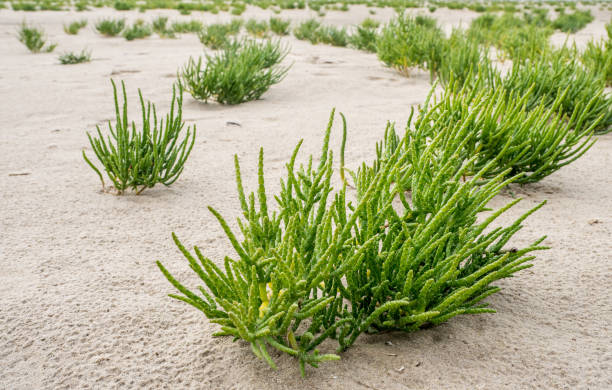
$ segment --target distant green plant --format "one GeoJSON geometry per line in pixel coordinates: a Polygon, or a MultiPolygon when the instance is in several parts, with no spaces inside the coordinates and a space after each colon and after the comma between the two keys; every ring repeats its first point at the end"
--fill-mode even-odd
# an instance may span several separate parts
{"type": "Polygon", "coordinates": [[[251,35],[258,38],[262,38],[265,37],[270,29],[270,26],[267,21],[259,21],[255,19],[250,19],[246,22],[245,27],[246,31],[251,35]]]}
{"type": "MultiPolygon", "coordinates": [[[[136,124],[128,121],[128,107],[125,86],[122,81],[123,104],[120,109],[115,83],[111,80],[113,87],[116,121],[114,127],[109,120],[109,135],[104,136],[97,125],[97,135],[87,134],[91,146],[103,169],[119,195],[131,188],[138,195],[145,189],[154,187],[158,183],[168,186],[174,183],[183,171],[184,165],[194,145],[196,132],[196,128],[187,127],[186,134],[181,138],[185,123],[182,119],[182,90],[179,85],[178,97],[174,88],[169,113],[162,119],[158,121],[155,105],[149,102],[146,105],[139,89],[139,95],[142,114],[142,127],[137,129],[136,124]]],[[[83,150],[83,157],[87,163],[98,175],[104,190],[105,185],[101,171],[91,161],[83,150]]]]}
{"type": "Polygon", "coordinates": [[[380,22],[371,18],[365,18],[360,24],[361,27],[368,29],[375,29],[379,27],[380,26],[380,22]]]}
{"type": "Polygon", "coordinates": [[[24,20],[21,25],[18,31],[18,37],[19,41],[23,43],[32,53],[38,53],[42,51],[47,52],[52,52],[58,44],[52,43],[47,43],[46,37],[43,29],[28,25],[24,20]]]}
{"type": "Polygon", "coordinates": [[[375,28],[362,27],[362,25],[358,25],[355,30],[348,38],[349,45],[357,49],[366,51],[371,52],[376,52],[377,48],[377,41],[379,37],[379,34],[375,28]]]}
{"type": "MultiPolygon", "coordinates": [[[[557,100],[561,98],[557,108],[561,115],[575,122],[581,117],[587,127],[594,124],[596,133],[600,134],[612,131],[612,94],[605,91],[605,79],[596,71],[592,71],[583,67],[579,61],[579,55],[572,50],[568,53],[561,49],[539,59],[525,64],[514,64],[512,69],[499,85],[496,85],[492,88],[502,88],[509,93],[518,93],[522,95],[533,88],[534,92],[529,97],[527,108],[531,110],[542,104],[550,108],[557,100]],[[580,113],[579,117],[574,114],[578,109],[580,113]]],[[[579,123],[574,123],[577,127],[579,123]]]]}
{"type": "Polygon", "coordinates": [[[183,22],[177,21],[172,23],[171,28],[175,33],[199,33],[204,27],[203,23],[198,20],[191,20],[188,22],[183,22]]]}
{"type": "Polygon", "coordinates": [[[584,28],[588,24],[594,20],[594,18],[589,10],[580,10],[575,12],[571,14],[561,13],[556,20],[553,21],[553,27],[561,31],[570,33],[574,33],[584,28]]]}
{"type": "Polygon", "coordinates": [[[179,82],[195,99],[205,101],[214,100],[222,104],[237,104],[258,99],[273,85],[281,81],[285,76],[289,68],[280,67],[280,63],[286,57],[288,50],[275,41],[260,42],[252,41],[239,41],[224,46],[221,52],[215,55],[206,55],[206,64],[203,68],[201,56],[197,61],[191,58],[187,64],[179,71],[179,82]]]}
{"type": "Polygon", "coordinates": [[[75,4],[75,9],[79,12],[85,11],[89,10],[89,9],[87,1],[77,1],[75,4]]]}
{"type": "Polygon", "coordinates": [[[433,18],[419,16],[413,17],[401,14],[384,26],[377,42],[377,52],[379,59],[388,66],[392,67],[407,76],[411,68],[418,67],[429,71],[432,80],[440,68],[447,45],[445,36],[433,18]]]}
{"type": "Polygon", "coordinates": [[[488,51],[483,49],[477,42],[469,38],[463,30],[455,29],[452,32],[447,44],[447,48],[442,60],[439,68],[436,74],[441,81],[443,85],[448,85],[451,83],[457,83],[462,86],[465,83],[470,80],[473,74],[478,72],[479,67],[484,69],[488,69],[492,66],[488,58],[488,51]]]}
{"type": "Polygon", "coordinates": [[[108,37],[112,37],[117,35],[121,33],[125,27],[125,19],[104,19],[97,22],[95,26],[96,30],[101,34],[108,37]]]}
{"type": "Polygon", "coordinates": [[[87,20],[83,20],[71,22],[69,25],[64,25],[64,30],[67,34],[74,35],[78,34],[79,30],[83,28],[87,25],[87,20]]]}
{"type": "MultiPolygon", "coordinates": [[[[317,30],[321,27],[321,23],[315,19],[309,19],[299,24],[293,31],[295,37],[300,40],[307,40],[314,44],[318,42],[317,30]]],[[[310,2],[308,6],[313,6],[310,2]]]]}
{"type": "Polygon", "coordinates": [[[278,35],[283,36],[288,35],[289,33],[290,21],[288,20],[280,19],[282,18],[271,17],[269,21],[269,23],[271,31],[278,35]]]}
{"type": "Polygon", "coordinates": [[[15,11],[35,11],[37,10],[37,6],[35,3],[31,2],[11,2],[11,8],[15,11]]]}
{"type": "Polygon", "coordinates": [[[143,39],[152,35],[152,30],[151,26],[144,22],[144,21],[140,19],[135,21],[133,25],[125,29],[122,34],[125,39],[129,41],[137,39],[143,39]]]}
{"type": "Polygon", "coordinates": [[[603,41],[597,42],[593,41],[589,41],[581,57],[581,60],[585,67],[591,71],[600,75],[605,81],[608,87],[612,86],[612,42],[609,38],[607,41],[603,41]]]}
{"type": "Polygon", "coordinates": [[[59,56],[59,60],[61,64],[77,64],[91,61],[91,54],[88,50],[83,50],[79,53],[69,52],[63,54],[59,56]]]}
{"type": "Polygon", "coordinates": [[[511,14],[506,14],[499,16],[487,13],[475,18],[472,22],[468,30],[468,37],[483,45],[492,45],[501,50],[498,56],[502,59],[508,58],[514,61],[521,62],[530,59],[536,59],[545,54],[550,48],[549,38],[553,31],[545,22],[542,26],[537,19],[526,19],[515,16],[511,14]]]}
{"type": "MultiPolygon", "coordinates": [[[[494,88],[484,87],[476,93],[469,87],[462,89],[456,84],[448,87],[440,101],[425,106],[423,116],[431,122],[420,123],[425,128],[429,128],[428,137],[435,137],[441,132],[445,131],[442,124],[453,126],[452,122],[461,123],[461,131],[469,132],[471,138],[465,142],[459,158],[464,161],[470,160],[474,165],[465,172],[465,176],[471,176],[486,166],[492,165],[482,178],[492,178],[505,172],[519,183],[537,182],[580,157],[592,146],[594,130],[598,123],[589,120],[591,107],[597,103],[598,96],[590,98],[579,105],[566,117],[562,106],[570,88],[560,89],[551,102],[537,99],[537,88],[533,87],[525,91],[504,85],[494,88]],[[438,124],[430,127],[428,123],[438,124]]],[[[452,133],[443,137],[455,137],[452,133]]]]}
{"type": "Polygon", "coordinates": [[[349,37],[347,32],[345,28],[340,28],[333,26],[320,26],[315,34],[316,43],[328,44],[333,46],[344,47],[348,45],[349,37]]]}
{"type": "Polygon", "coordinates": [[[231,36],[238,34],[242,25],[242,20],[238,19],[234,19],[232,22],[225,24],[213,24],[205,26],[199,33],[199,38],[202,44],[211,49],[218,49],[222,48],[229,43],[231,36]]]}
{"type": "Polygon", "coordinates": [[[240,16],[246,9],[246,4],[244,3],[236,3],[232,6],[231,13],[233,15],[240,16]]]}
{"type": "Polygon", "coordinates": [[[132,10],[132,9],[136,8],[136,3],[135,1],[125,0],[116,0],[114,3],[113,7],[117,10],[122,11],[132,10]]]}
{"type": "Polygon", "coordinates": [[[174,30],[168,27],[168,17],[164,16],[159,16],[152,20],[152,27],[153,31],[163,38],[175,38],[174,30]]]}

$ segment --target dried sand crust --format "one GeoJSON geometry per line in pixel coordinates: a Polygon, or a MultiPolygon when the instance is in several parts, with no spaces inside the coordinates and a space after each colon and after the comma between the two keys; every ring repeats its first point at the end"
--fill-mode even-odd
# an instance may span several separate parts
{"type": "MultiPolygon", "coordinates": [[[[184,116],[199,128],[196,145],[181,179],[171,188],[156,188],[138,196],[117,197],[99,192],[99,181],[79,156],[87,142],[85,132],[113,117],[109,77],[126,80],[134,119],[137,87],[163,111],[167,108],[175,72],[191,55],[201,54],[202,46],[192,34],[176,40],[148,39],[134,42],[97,36],[89,27],[76,36],[64,35],[61,24],[84,16],[92,23],[103,14],[119,14],[109,10],[82,13],[40,12],[26,14],[28,20],[41,24],[59,45],[57,51],[92,48],[93,63],[74,66],[59,66],[56,54],[30,55],[13,35],[24,14],[0,9],[0,191],[3,206],[0,233],[0,389],[118,388],[371,389],[612,388],[612,163],[612,134],[602,136],[585,157],[537,184],[512,189],[525,200],[503,219],[508,222],[522,211],[547,198],[548,205],[531,218],[514,242],[520,246],[545,233],[551,250],[540,253],[534,267],[501,284],[504,290],[489,299],[499,314],[459,317],[439,327],[412,334],[365,335],[337,362],[327,363],[301,380],[294,360],[274,355],[280,369],[272,372],[264,362],[255,359],[247,345],[210,337],[215,327],[198,311],[165,297],[173,289],[153,264],[158,258],[181,279],[192,285],[198,283],[169,237],[174,230],[187,245],[199,245],[211,259],[219,259],[231,252],[229,244],[205,205],[213,205],[232,221],[239,210],[234,184],[232,154],[241,157],[244,181],[253,188],[258,145],[265,148],[268,191],[275,191],[290,151],[299,138],[305,138],[304,153],[317,153],[330,109],[335,106],[347,115],[349,126],[348,162],[354,166],[373,155],[374,142],[382,136],[387,119],[404,125],[410,105],[422,103],[429,89],[427,73],[417,73],[408,80],[383,67],[374,55],[346,49],[312,45],[286,37],[293,50],[287,59],[294,64],[287,78],[258,101],[234,107],[200,104],[185,95],[184,116]],[[226,126],[227,121],[239,122],[241,126],[226,126]]],[[[365,7],[353,7],[349,13],[328,12],[326,23],[354,24],[369,15],[365,7]]],[[[611,16],[594,9],[597,20],[575,36],[579,44],[604,34],[603,25],[611,16]]],[[[434,14],[446,28],[467,22],[477,14],[440,9],[434,14]]],[[[123,12],[132,19],[164,13],[179,18],[175,11],[123,12]]],[[[280,16],[301,19],[311,16],[307,11],[290,11],[280,16]]],[[[262,10],[250,9],[242,17],[270,15],[262,10]]],[[[508,193],[493,200],[497,207],[512,199],[508,193]]],[[[209,23],[229,16],[207,14],[202,17],[209,23]]],[[[386,21],[393,13],[387,8],[374,17],[386,21]]],[[[337,151],[340,139],[337,125],[333,141],[337,151]]]]}

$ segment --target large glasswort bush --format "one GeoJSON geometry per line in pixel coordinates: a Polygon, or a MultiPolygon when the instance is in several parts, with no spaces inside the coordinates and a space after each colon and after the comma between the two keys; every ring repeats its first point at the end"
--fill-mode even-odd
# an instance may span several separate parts
{"type": "Polygon", "coordinates": [[[289,69],[279,65],[286,56],[289,50],[277,41],[260,42],[249,40],[228,43],[219,53],[212,55],[206,55],[204,65],[201,56],[197,61],[191,58],[187,64],[179,72],[179,81],[184,87],[195,99],[205,101],[214,100],[222,104],[237,104],[258,99],[273,85],[281,81],[289,69]]]}
{"type": "MultiPolygon", "coordinates": [[[[169,281],[182,294],[170,296],[196,307],[221,328],[217,336],[229,336],[249,342],[254,354],[275,367],[269,348],[297,357],[303,376],[306,363],[316,367],[322,361],[338,359],[336,355],[319,353],[317,349],[325,339],[337,340],[339,352],[351,346],[362,333],[395,330],[411,331],[444,322],[457,315],[494,312],[483,300],[501,289],[491,284],[531,266],[532,252],[541,249],[542,237],[525,248],[507,248],[509,241],[520,228],[523,220],[542,205],[532,209],[506,227],[498,226],[496,218],[516,204],[518,199],[480,219],[490,199],[516,178],[506,179],[509,169],[500,173],[481,186],[481,180],[493,166],[492,162],[478,171],[467,182],[462,180],[463,175],[474,167],[473,159],[465,161],[457,158],[472,135],[458,123],[428,141],[430,127],[408,129],[402,138],[389,129],[385,143],[377,146],[377,158],[371,166],[363,165],[353,176],[357,199],[349,201],[345,184],[338,192],[332,189],[333,156],[328,147],[333,111],[317,165],[312,156],[297,170],[296,161],[301,141],[295,149],[281,183],[275,211],[271,211],[264,183],[263,150],[259,157],[259,185],[256,193],[246,196],[236,158],[236,179],[242,215],[238,222],[242,236],[237,236],[218,212],[211,208],[237,255],[224,257],[222,268],[195,247],[192,253],[174,236],[176,244],[204,285],[197,293],[184,286],[158,261],[158,266],[169,281]]],[[[417,124],[426,123],[425,112],[417,124]]],[[[346,142],[342,142],[341,161],[346,142]]]]}
{"type": "MultiPolygon", "coordinates": [[[[142,123],[138,129],[136,123],[128,121],[128,108],[125,86],[122,81],[123,104],[120,110],[115,82],[111,80],[113,86],[116,121],[114,126],[109,122],[109,135],[104,136],[97,125],[97,136],[88,133],[90,144],[104,171],[113,184],[118,194],[123,194],[128,188],[139,194],[146,188],[151,188],[160,183],[168,186],[175,182],[183,171],[184,165],[195,143],[196,128],[188,127],[183,137],[184,123],[182,117],[182,90],[179,85],[178,98],[174,87],[170,107],[170,112],[163,118],[158,121],[155,105],[149,102],[146,105],[139,89],[140,104],[142,112],[142,123]]],[[[83,157],[88,164],[98,175],[104,188],[104,180],[101,172],[91,161],[83,150],[83,157]]]]}

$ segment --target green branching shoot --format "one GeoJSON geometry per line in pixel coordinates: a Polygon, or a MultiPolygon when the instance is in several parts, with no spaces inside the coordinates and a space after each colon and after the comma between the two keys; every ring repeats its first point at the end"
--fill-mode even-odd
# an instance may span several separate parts
{"type": "MultiPolygon", "coordinates": [[[[88,134],[90,145],[108,177],[119,195],[130,189],[139,194],[146,188],[151,188],[159,183],[169,186],[176,181],[182,172],[186,161],[194,145],[196,129],[188,126],[183,137],[184,123],[182,117],[182,90],[179,85],[178,95],[173,88],[170,112],[163,118],[158,119],[155,105],[149,102],[145,103],[139,90],[139,95],[142,114],[142,127],[137,128],[136,123],[128,121],[128,108],[125,87],[122,81],[123,104],[120,108],[115,83],[111,80],[113,86],[116,121],[113,127],[109,120],[109,134],[104,135],[98,126],[96,134],[88,134]]],[[[95,166],[83,150],[83,157],[87,163],[98,175],[104,188],[105,184],[101,170],[95,166]]]]}

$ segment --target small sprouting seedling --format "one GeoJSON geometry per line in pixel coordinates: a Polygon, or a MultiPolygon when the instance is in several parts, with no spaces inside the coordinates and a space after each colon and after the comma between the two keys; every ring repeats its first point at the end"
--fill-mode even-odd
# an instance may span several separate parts
{"type": "MultiPolygon", "coordinates": [[[[87,134],[92,148],[107,175],[119,195],[130,189],[139,194],[146,188],[150,188],[159,183],[169,186],[177,180],[192,149],[195,141],[196,128],[187,127],[185,136],[180,140],[184,124],[182,117],[182,90],[179,85],[178,98],[174,87],[169,113],[162,120],[158,121],[155,105],[149,102],[146,105],[139,89],[139,95],[143,121],[141,129],[137,129],[135,122],[129,122],[127,99],[125,86],[122,81],[123,106],[121,110],[118,101],[116,84],[111,80],[113,86],[116,121],[114,126],[109,122],[109,134],[105,137],[97,125],[97,135],[87,134]]],[[[98,174],[104,190],[105,185],[101,171],[94,165],[83,151],[83,156],[88,165],[98,174]]]]}
{"type": "Polygon", "coordinates": [[[61,64],[77,64],[91,61],[91,54],[88,50],[83,50],[79,53],[68,52],[59,56],[59,60],[61,64]]]}
{"type": "Polygon", "coordinates": [[[127,28],[123,33],[124,38],[129,41],[136,39],[143,39],[151,35],[152,31],[151,27],[142,20],[137,20],[132,26],[127,28]]]}
{"type": "Polygon", "coordinates": [[[79,31],[87,25],[87,20],[83,19],[83,20],[71,22],[69,25],[64,25],[64,30],[67,34],[74,35],[78,34],[79,31]]]}
{"type": "Polygon", "coordinates": [[[197,100],[207,101],[213,99],[222,104],[237,104],[258,99],[273,85],[281,81],[287,73],[288,68],[280,67],[280,63],[287,54],[288,50],[277,42],[270,41],[263,43],[252,41],[245,41],[226,45],[221,52],[213,56],[207,55],[205,68],[202,67],[202,57],[196,61],[190,58],[189,62],[179,73],[180,82],[189,93],[197,100]]]}
{"type": "Polygon", "coordinates": [[[40,28],[30,26],[23,22],[18,32],[18,37],[19,41],[23,43],[30,51],[34,53],[38,53],[42,51],[47,52],[52,52],[58,44],[48,44],[45,48],[46,40],[44,31],[40,28]]]}
{"type": "Polygon", "coordinates": [[[125,19],[104,19],[97,22],[95,26],[96,30],[101,34],[105,36],[112,37],[120,34],[123,30],[125,26],[125,19]]]}
{"type": "Polygon", "coordinates": [[[173,30],[168,28],[167,23],[169,18],[165,16],[159,16],[152,21],[152,27],[153,31],[163,38],[176,38],[173,30]]]}
{"type": "Polygon", "coordinates": [[[278,35],[283,36],[288,35],[289,31],[290,21],[281,19],[282,18],[271,17],[269,21],[269,23],[271,31],[278,35]]]}
{"type": "Polygon", "coordinates": [[[270,29],[270,27],[267,21],[259,21],[255,19],[251,19],[246,22],[245,27],[249,34],[255,37],[261,38],[265,37],[270,29]]]}

